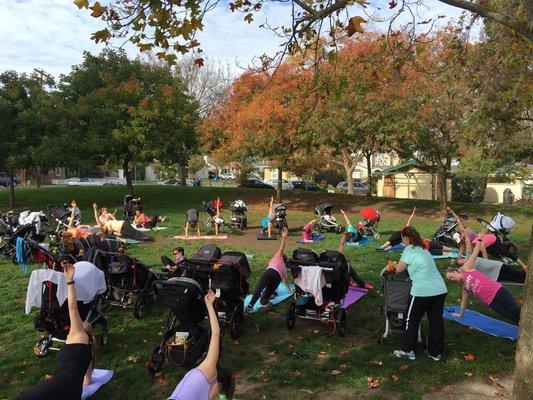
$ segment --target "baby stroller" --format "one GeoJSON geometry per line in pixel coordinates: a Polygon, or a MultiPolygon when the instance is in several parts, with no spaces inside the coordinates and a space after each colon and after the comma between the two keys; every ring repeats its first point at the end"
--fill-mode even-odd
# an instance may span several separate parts
{"type": "Polygon", "coordinates": [[[296,281],[295,301],[291,302],[286,318],[286,325],[289,330],[293,329],[297,317],[299,318],[315,320],[334,325],[330,335],[337,333],[341,338],[346,334],[347,320],[346,310],[341,307],[341,301],[347,294],[349,287],[349,265],[344,255],[340,252],[327,250],[318,255],[311,250],[299,248],[293,251],[292,258],[287,265],[296,281]],[[309,268],[320,268],[325,284],[321,290],[322,302],[317,304],[318,299],[310,293],[301,288],[297,282],[300,275],[309,268]]]}
{"type": "MultiPolygon", "coordinates": [[[[54,206],[50,205],[49,208],[49,213],[52,218],[57,222],[57,226],[55,230],[56,233],[69,225],[69,222],[72,211],[72,207],[65,204],[59,204],[54,206]]],[[[76,207],[75,216],[75,221],[74,225],[76,226],[80,224],[81,220],[81,213],[78,207],[76,207]]]]}
{"type": "Polygon", "coordinates": [[[372,236],[377,239],[381,236],[377,230],[381,217],[381,211],[375,209],[371,207],[367,207],[362,209],[359,213],[364,219],[358,223],[358,229],[363,235],[368,237],[372,236]]]}
{"type": "Polygon", "coordinates": [[[131,195],[125,195],[123,201],[124,210],[123,211],[123,217],[125,221],[129,221],[133,219],[137,210],[142,210],[141,202],[141,198],[135,198],[131,195]]]}
{"type": "Polygon", "coordinates": [[[231,226],[235,227],[242,230],[247,228],[247,215],[246,217],[247,208],[243,200],[237,200],[230,204],[230,211],[232,212],[231,219],[231,226]]]}
{"type": "MultiPolygon", "coordinates": [[[[273,209],[275,214],[271,221],[272,227],[272,228],[277,229],[278,229],[281,234],[282,229],[288,227],[286,216],[287,207],[284,203],[280,203],[278,204],[273,205],[273,209]]],[[[268,230],[264,229],[263,232],[264,233],[268,230]]]]}
{"type": "Polygon", "coordinates": [[[513,256],[517,256],[518,251],[515,245],[509,240],[508,236],[513,227],[517,224],[513,219],[506,215],[502,213],[498,212],[493,218],[490,223],[481,218],[476,219],[492,233],[494,233],[508,251],[509,254],[513,256]]]}
{"type": "Polygon", "coordinates": [[[250,275],[250,268],[245,254],[240,252],[223,252],[215,245],[209,244],[201,247],[197,253],[186,261],[187,269],[187,276],[195,280],[204,288],[209,288],[216,293],[216,300],[214,305],[221,323],[229,325],[230,336],[235,340],[241,336],[244,323],[244,299],[249,290],[248,279],[250,275]]]}
{"type": "Polygon", "coordinates": [[[23,238],[25,241],[30,239],[40,243],[46,238],[46,225],[42,225],[47,221],[43,218],[42,221],[39,217],[38,222],[14,226],[10,229],[6,229],[7,233],[2,238],[0,242],[0,256],[6,259],[16,260],[16,248],[17,238],[23,238]]]}
{"type": "MultiPolygon", "coordinates": [[[[202,210],[208,214],[208,219],[204,221],[204,225],[208,228],[209,228],[213,227],[216,221],[215,222],[215,217],[217,213],[216,204],[217,200],[213,200],[215,201],[203,201],[202,204],[202,210]]],[[[219,205],[219,211],[223,206],[223,202],[219,200],[218,199],[219,205]]]]}
{"type": "Polygon", "coordinates": [[[151,350],[147,364],[150,374],[157,375],[161,374],[162,366],[166,358],[174,365],[193,366],[206,351],[209,343],[209,332],[199,324],[206,318],[207,312],[204,301],[205,289],[194,279],[183,277],[177,277],[155,283],[157,298],[157,303],[170,309],[166,331],[160,343],[151,350]]]}
{"type": "Polygon", "coordinates": [[[137,319],[143,318],[149,314],[153,301],[153,283],[156,279],[156,277],[145,264],[138,260],[121,253],[107,252],[98,250],[93,253],[92,263],[103,269],[106,278],[107,286],[107,291],[102,305],[102,309],[107,309],[110,304],[124,308],[132,308],[134,317],[137,319]]]}
{"type": "MultiPolygon", "coordinates": [[[[399,273],[390,273],[386,267],[380,272],[381,287],[384,297],[384,303],[381,309],[381,313],[385,315],[385,328],[379,332],[378,340],[379,344],[386,344],[388,336],[392,331],[404,332],[406,328],[407,318],[410,300],[410,292],[412,283],[406,270],[399,273]]],[[[419,326],[418,341],[422,342],[421,330],[419,326]]]]}
{"type": "Polygon", "coordinates": [[[337,222],[336,218],[332,215],[332,211],[333,205],[330,203],[323,203],[315,206],[315,214],[319,215],[319,220],[315,223],[316,229],[320,232],[330,232],[341,233],[343,227],[337,222]]]}
{"type": "MultiPolygon", "coordinates": [[[[52,351],[60,350],[59,344],[65,343],[70,327],[70,322],[68,308],[68,302],[66,298],[66,282],[60,266],[57,262],[49,260],[48,265],[55,265],[55,269],[33,270],[28,287],[28,293],[26,305],[26,315],[33,305],[40,306],[40,311],[34,320],[35,330],[45,333],[34,346],[34,352],[37,357],[44,357],[52,351]],[[33,298],[31,294],[36,292],[38,286],[41,286],[40,304],[28,303],[28,300],[33,298]]],[[[89,323],[93,328],[97,325],[101,326],[102,332],[100,338],[100,343],[105,346],[108,341],[108,323],[100,308],[101,300],[106,287],[102,271],[89,264],[78,263],[74,277],[78,296],[78,309],[82,320],[89,323]]],[[[36,250],[44,257],[51,257],[46,254],[43,248],[36,250]]]]}
{"type": "MultiPolygon", "coordinates": [[[[457,247],[457,242],[453,237],[457,230],[457,226],[458,224],[454,217],[447,217],[440,226],[437,230],[433,236],[433,240],[440,244],[444,246],[453,247],[457,247]]],[[[468,220],[468,214],[462,213],[458,216],[463,220],[468,220]]]]}

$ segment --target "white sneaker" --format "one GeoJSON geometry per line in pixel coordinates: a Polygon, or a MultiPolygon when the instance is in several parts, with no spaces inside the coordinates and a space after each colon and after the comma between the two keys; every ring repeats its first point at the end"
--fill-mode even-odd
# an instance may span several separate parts
{"type": "Polygon", "coordinates": [[[406,357],[410,360],[415,360],[416,358],[414,351],[406,352],[405,352],[402,350],[394,350],[393,355],[399,358],[406,357]]]}
{"type": "Polygon", "coordinates": [[[435,361],[440,361],[441,359],[441,355],[431,356],[433,355],[427,354],[427,356],[435,361]]]}

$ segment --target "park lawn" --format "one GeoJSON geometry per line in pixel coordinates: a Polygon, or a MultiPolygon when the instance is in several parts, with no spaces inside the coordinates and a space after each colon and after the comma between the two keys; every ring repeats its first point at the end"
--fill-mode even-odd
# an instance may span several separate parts
{"type": "MultiPolygon", "coordinates": [[[[421,348],[415,362],[394,358],[391,352],[401,344],[401,334],[391,335],[388,345],[380,346],[377,342],[378,331],[384,328],[384,318],[380,313],[382,298],[379,292],[379,273],[389,258],[398,261],[400,254],[383,254],[374,250],[390,233],[403,225],[414,204],[419,211],[413,225],[429,238],[441,222],[436,201],[391,200],[328,194],[286,193],[290,231],[287,254],[295,248],[301,225],[313,218],[313,206],[326,199],[337,205],[333,212],[339,217],[339,207],[343,207],[357,223],[357,211],[364,205],[374,205],[384,211],[379,229],[383,237],[363,249],[349,248],[344,252],[362,277],[375,286],[375,290],[348,309],[348,334],[343,338],[328,336],[329,327],[313,321],[297,320],[293,331],[286,330],[285,317],[289,301],[275,308],[272,313],[247,315],[244,333],[238,341],[233,341],[224,329],[222,363],[237,373],[237,399],[326,399],[385,398],[418,399],[424,394],[465,379],[465,373],[472,373],[472,379],[513,372],[515,343],[482,334],[446,320],[446,351],[443,360],[436,362],[425,357],[421,348]],[[366,381],[370,377],[379,380],[379,387],[371,389],[366,381]],[[467,352],[474,356],[474,361],[464,360],[467,352]]],[[[219,243],[223,250],[240,250],[254,256],[249,260],[252,268],[251,289],[255,285],[279,242],[258,242],[254,237],[272,192],[261,190],[164,187],[147,185],[134,188],[137,196],[141,196],[147,213],[157,212],[168,216],[167,229],[154,233],[155,241],[131,247],[128,251],[149,264],[156,273],[160,270],[159,256],[169,254],[175,245],[183,245],[190,255],[203,243],[194,241],[179,242],[171,238],[182,229],[185,211],[192,207],[199,208],[201,201],[220,195],[224,203],[242,197],[249,207],[250,228],[244,235],[230,234],[228,241],[219,243]]],[[[98,351],[97,367],[115,370],[113,379],[93,399],[166,399],[186,370],[166,363],[160,379],[151,378],[144,365],[150,348],[158,343],[166,321],[167,309],[153,307],[150,315],[142,320],[135,320],[130,311],[112,307],[106,312],[110,331],[109,344],[98,351]]],[[[28,317],[23,312],[28,276],[22,276],[18,266],[0,260],[3,279],[0,302],[0,399],[12,398],[24,388],[30,387],[54,370],[54,357],[36,358],[31,350],[40,335],[33,328],[34,309],[28,317]]],[[[123,187],[53,187],[37,189],[16,189],[18,209],[44,209],[50,204],[76,199],[81,207],[83,222],[92,222],[90,208],[93,201],[120,211],[122,207],[123,187]]],[[[474,216],[489,218],[498,210],[503,210],[518,222],[510,237],[525,260],[533,216],[532,208],[455,204],[458,211],[468,211],[474,216]]],[[[328,234],[326,240],[313,247],[317,251],[327,248],[337,250],[339,235],[328,234]]],[[[460,288],[450,283],[446,304],[459,304],[460,288]]],[[[0,190],[0,210],[6,211],[7,190],[0,190]]],[[[471,308],[493,315],[492,311],[473,300],[471,308]]],[[[448,259],[437,263],[442,273],[449,265],[448,259]]],[[[521,300],[521,287],[511,287],[513,294],[521,300]]],[[[471,222],[471,226],[477,229],[479,224],[471,222]]]]}

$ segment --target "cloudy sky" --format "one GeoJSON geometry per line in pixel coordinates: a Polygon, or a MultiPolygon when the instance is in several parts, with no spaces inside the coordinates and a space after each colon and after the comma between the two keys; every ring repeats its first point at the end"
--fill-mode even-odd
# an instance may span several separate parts
{"type": "MultiPolygon", "coordinates": [[[[41,68],[57,77],[63,73],[68,73],[72,65],[80,64],[84,50],[96,53],[102,49],[104,45],[96,45],[90,39],[91,33],[104,27],[102,22],[91,17],[89,10],[80,10],[69,0],[0,0],[0,38],[2,44],[0,50],[0,72],[9,69],[21,72],[30,72],[35,68],[41,68]]],[[[204,31],[198,35],[204,51],[204,57],[228,63],[235,72],[239,70],[236,65],[247,66],[254,57],[265,53],[274,54],[282,41],[270,31],[257,27],[266,19],[274,25],[288,24],[290,10],[289,5],[266,1],[265,5],[251,25],[242,20],[242,14],[232,14],[224,0],[206,17],[204,31]]],[[[424,0],[424,7],[418,7],[419,21],[440,15],[446,15],[447,19],[439,20],[440,25],[445,24],[448,18],[459,18],[461,11],[434,0],[424,0]]],[[[376,6],[382,5],[381,10],[367,8],[367,12],[375,12],[382,16],[387,8],[387,1],[380,0],[370,2],[376,6]]],[[[366,29],[385,29],[385,24],[369,23],[366,29]]],[[[126,46],[128,52],[133,58],[138,54],[134,46],[126,46]]],[[[360,9],[355,7],[350,10],[350,15],[361,14],[360,9]]]]}

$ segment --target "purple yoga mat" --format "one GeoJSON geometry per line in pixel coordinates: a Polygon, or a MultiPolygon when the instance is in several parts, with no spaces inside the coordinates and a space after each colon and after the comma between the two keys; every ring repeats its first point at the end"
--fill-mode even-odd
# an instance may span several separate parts
{"type": "Polygon", "coordinates": [[[365,288],[366,289],[356,287],[354,286],[350,286],[348,292],[345,297],[341,302],[341,308],[346,309],[353,304],[359,300],[363,297],[368,294],[369,290],[365,288]]]}

